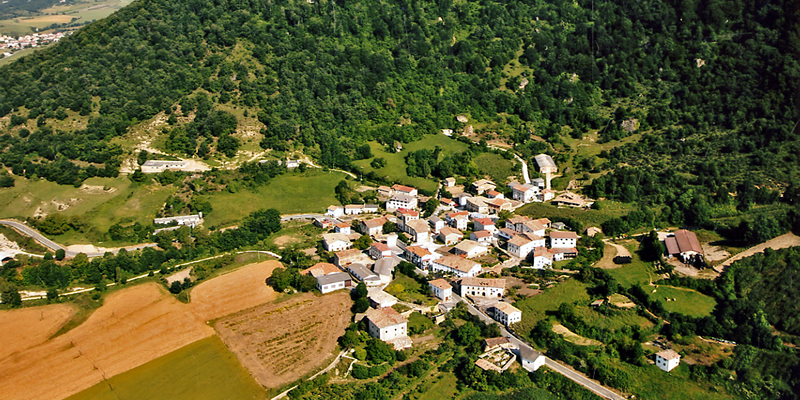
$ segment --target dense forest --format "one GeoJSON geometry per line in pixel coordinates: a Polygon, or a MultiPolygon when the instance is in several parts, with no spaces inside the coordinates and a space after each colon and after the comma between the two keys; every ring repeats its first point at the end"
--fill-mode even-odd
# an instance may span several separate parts
{"type": "MultiPolygon", "coordinates": [[[[262,147],[283,149],[299,146],[324,165],[348,168],[364,139],[407,142],[443,128],[456,128],[455,114],[468,114],[475,120],[502,124],[501,134],[523,155],[541,146],[531,132],[557,145],[565,134],[579,138],[593,128],[605,141],[632,134],[622,123],[635,120],[643,139],[601,155],[608,168],[624,163],[652,175],[656,184],[672,185],[677,175],[687,184],[732,189],[747,175],[757,183],[780,188],[795,176],[798,148],[796,89],[799,85],[797,11],[790,0],[626,2],[492,0],[479,2],[425,1],[211,1],[142,0],[44,50],[0,69],[0,115],[11,115],[3,140],[1,162],[19,174],[42,176],[61,183],[73,183],[88,176],[117,174],[120,155],[107,141],[162,111],[171,116],[170,138],[174,151],[185,154],[236,153],[228,115],[212,113],[214,105],[227,104],[251,110],[264,125],[262,147]],[[71,133],[49,127],[71,111],[89,117],[89,123],[71,133]],[[202,120],[180,125],[172,115],[188,116],[197,113],[202,120]],[[14,128],[29,119],[36,119],[37,132],[14,128]],[[712,182],[695,174],[714,163],[712,182]]],[[[591,189],[593,195],[616,198],[627,195],[601,180],[591,189]]],[[[646,189],[635,189],[634,197],[648,196],[646,189]]]]}

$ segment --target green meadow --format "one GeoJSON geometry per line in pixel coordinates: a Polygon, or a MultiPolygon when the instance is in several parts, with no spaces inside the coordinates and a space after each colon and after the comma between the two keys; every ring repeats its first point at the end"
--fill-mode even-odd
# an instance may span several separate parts
{"type": "Polygon", "coordinates": [[[214,336],[193,343],[173,352],[126,372],[122,373],[68,398],[68,400],[108,400],[129,399],[146,400],[150,399],[191,400],[215,400],[219,399],[238,400],[264,399],[266,392],[254,379],[218,337],[214,336]]]}

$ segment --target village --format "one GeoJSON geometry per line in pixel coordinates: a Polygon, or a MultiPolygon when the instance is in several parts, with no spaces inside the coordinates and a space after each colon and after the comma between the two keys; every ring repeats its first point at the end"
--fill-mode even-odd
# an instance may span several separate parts
{"type": "Polygon", "coordinates": [[[57,42],[64,37],[72,33],[73,32],[58,32],[42,34],[36,33],[28,35],[20,36],[15,38],[10,36],[0,35],[0,52],[2,52],[4,57],[10,57],[17,51],[27,48],[33,48],[43,46],[52,43],[57,42]]]}

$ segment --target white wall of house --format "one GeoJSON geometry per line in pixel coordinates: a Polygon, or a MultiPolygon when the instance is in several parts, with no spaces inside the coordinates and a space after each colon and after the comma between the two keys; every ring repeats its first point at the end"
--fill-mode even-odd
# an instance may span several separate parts
{"type": "Polygon", "coordinates": [[[577,246],[577,239],[573,238],[551,238],[551,248],[573,248],[577,246]]]}

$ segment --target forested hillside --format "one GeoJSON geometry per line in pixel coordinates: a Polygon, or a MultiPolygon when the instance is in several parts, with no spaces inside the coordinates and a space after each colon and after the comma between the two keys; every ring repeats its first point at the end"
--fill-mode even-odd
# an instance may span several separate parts
{"type": "MultiPolygon", "coordinates": [[[[6,134],[0,137],[1,161],[17,174],[35,175],[66,184],[96,175],[116,175],[123,149],[108,145],[108,141],[159,112],[194,117],[193,123],[174,123],[167,129],[174,150],[188,155],[213,152],[234,154],[239,142],[230,139],[229,116],[212,112],[216,104],[230,104],[250,110],[266,125],[262,147],[286,149],[298,146],[325,165],[348,168],[356,146],[368,138],[386,143],[409,141],[440,129],[457,127],[454,115],[469,114],[473,120],[499,124],[498,133],[524,154],[538,151],[559,152],[562,137],[578,137],[597,129],[602,142],[631,134],[621,123],[635,119],[642,139],[600,155],[605,170],[623,163],[652,185],[683,188],[701,186],[700,195],[733,191],[746,175],[755,183],[782,189],[794,176],[798,160],[798,91],[800,86],[798,12],[790,0],[596,2],[497,0],[477,2],[455,1],[211,1],[142,0],[80,31],[53,47],[0,69],[0,115],[8,116],[6,134]],[[67,133],[57,122],[78,114],[89,117],[88,123],[67,133]],[[14,128],[33,118],[39,130],[14,128]],[[554,147],[532,140],[531,133],[547,139],[554,147]]],[[[628,175],[610,174],[589,188],[590,195],[660,203],[675,196],[646,188],[619,190],[628,175]]]]}

